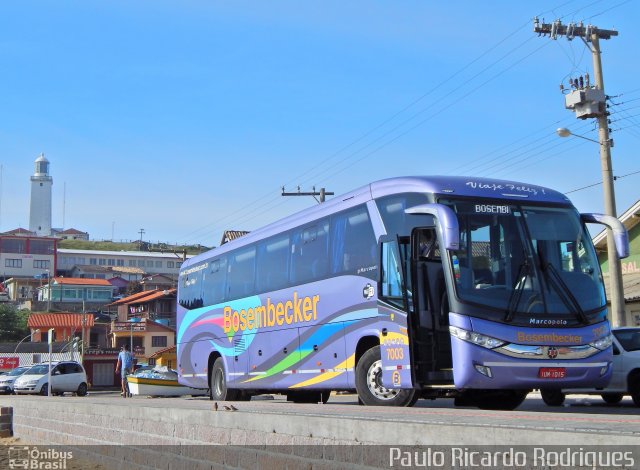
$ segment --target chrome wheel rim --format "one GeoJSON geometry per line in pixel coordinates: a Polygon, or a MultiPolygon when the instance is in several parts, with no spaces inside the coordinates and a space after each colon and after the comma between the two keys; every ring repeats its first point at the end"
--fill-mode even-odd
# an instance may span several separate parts
{"type": "Polygon", "coordinates": [[[374,397],[380,400],[392,400],[399,394],[399,390],[385,388],[382,384],[382,364],[380,359],[371,364],[367,372],[367,385],[369,390],[374,397]]]}

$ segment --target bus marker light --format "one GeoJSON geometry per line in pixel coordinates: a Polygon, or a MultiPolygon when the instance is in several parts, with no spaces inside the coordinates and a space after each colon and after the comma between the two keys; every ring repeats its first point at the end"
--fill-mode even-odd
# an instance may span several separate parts
{"type": "Polygon", "coordinates": [[[492,373],[490,367],[484,366],[478,364],[474,365],[474,366],[477,371],[483,375],[488,376],[486,377],[492,378],[492,373]]]}

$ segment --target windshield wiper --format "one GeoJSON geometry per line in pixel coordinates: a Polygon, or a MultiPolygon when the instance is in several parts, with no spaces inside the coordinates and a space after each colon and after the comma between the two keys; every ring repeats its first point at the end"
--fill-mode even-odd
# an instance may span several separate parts
{"type": "Polygon", "coordinates": [[[530,266],[528,261],[526,258],[523,263],[520,264],[516,277],[518,280],[510,296],[507,311],[503,321],[507,322],[511,322],[520,302],[525,287],[526,281],[530,274],[530,266]]]}
{"type": "Polygon", "coordinates": [[[587,324],[588,320],[580,304],[562,278],[554,265],[545,259],[541,249],[538,246],[538,255],[540,259],[540,264],[542,271],[546,274],[546,278],[549,284],[552,286],[567,309],[576,315],[581,322],[587,324]]]}
{"type": "Polygon", "coordinates": [[[580,304],[564,281],[555,267],[550,263],[548,263],[548,268],[554,279],[556,284],[556,287],[559,286],[566,297],[573,306],[578,317],[583,323],[587,324],[588,320],[580,304]]]}

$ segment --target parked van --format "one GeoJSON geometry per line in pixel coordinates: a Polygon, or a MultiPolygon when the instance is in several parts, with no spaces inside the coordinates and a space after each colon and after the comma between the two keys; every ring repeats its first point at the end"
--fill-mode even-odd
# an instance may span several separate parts
{"type": "Polygon", "coordinates": [[[640,328],[636,327],[613,328],[613,368],[611,381],[608,386],[602,388],[584,389],[541,389],[542,400],[549,406],[562,406],[567,394],[581,394],[600,395],[606,403],[613,404],[620,402],[625,395],[630,395],[635,405],[640,407],[640,328]]]}

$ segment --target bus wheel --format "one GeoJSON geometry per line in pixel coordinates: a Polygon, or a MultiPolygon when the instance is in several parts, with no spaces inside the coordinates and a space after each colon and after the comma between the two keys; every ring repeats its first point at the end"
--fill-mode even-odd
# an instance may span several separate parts
{"type": "Polygon", "coordinates": [[[475,398],[476,406],[481,409],[510,411],[515,409],[523,403],[529,391],[515,390],[506,390],[504,391],[496,391],[486,392],[476,396],[475,398]]]}
{"type": "Polygon", "coordinates": [[[356,369],[356,387],[359,399],[364,405],[375,406],[413,406],[417,400],[418,396],[417,391],[412,389],[389,389],[384,387],[382,383],[382,367],[380,346],[378,345],[365,352],[358,362],[356,369]]]}
{"type": "Polygon", "coordinates": [[[240,390],[228,389],[226,385],[226,379],[223,360],[220,356],[216,360],[213,366],[210,377],[210,399],[218,401],[237,401],[240,396],[240,390]]]}
{"type": "Polygon", "coordinates": [[[551,406],[560,406],[564,403],[565,399],[565,394],[561,390],[553,389],[541,389],[540,392],[543,400],[546,405],[551,406]]]}
{"type": "Polygon", "coordinates": [[[601,394],[602,399],[608,404],[618,404],[623,398],[623,394],[619,393],[605,393],[601,394]]]}

